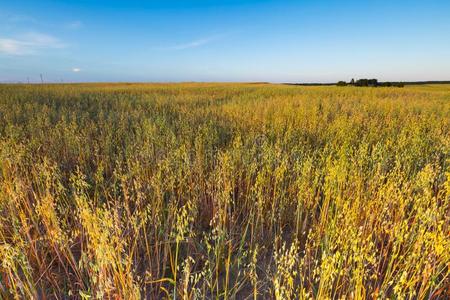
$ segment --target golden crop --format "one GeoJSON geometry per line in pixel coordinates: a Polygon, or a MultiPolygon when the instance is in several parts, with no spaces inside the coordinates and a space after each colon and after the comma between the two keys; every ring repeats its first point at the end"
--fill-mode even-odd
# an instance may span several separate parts
{"type": "Polygon", "coordinates": [[[0,299],[139,299],[271,299],[444,299],[450,295],[450,85],[412,86],[402,88],[304,87],[262,84],[191,84],[0,85],[0,299]]]}

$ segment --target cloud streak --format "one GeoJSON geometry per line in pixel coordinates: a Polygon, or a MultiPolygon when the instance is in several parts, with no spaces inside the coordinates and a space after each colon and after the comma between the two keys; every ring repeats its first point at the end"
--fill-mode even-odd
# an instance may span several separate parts
{"type": "Polygon", "coordinates": [[[69,29],[76,30],[82,28],[84,24],[82,24],[84,23],[78,20],[71,22],[66,24],[66,27],[69,29]]]}
{"type": "Polygon", "coordinates": [[[30,16],[21,14],[16,14],[8,13],[10,14],[2,13],[0,11],[0,16],[2,20],[3,21],[9,23],[38,23],[36,19],[30,16]]]}
{"type": "Polygon", "coordinates": [[[67,46],[58,39],[50,35],[41,33],[31,32],[24,35],[14,38],[6,38],[0,37],[0,54],[15,55],[30,55],[35,54],[41,50],[48,49],[57,49],[64,48],[67,46]]]}
{"type": "Polygon", "coordinates": [[[159,48],[159,49],[164,50],[182,50],[196,48],[206,45],[219,39],[224,35],[215,35],[217,36],[212,36],[210,37],[193,40],[189,42],[185,43],[182,43],[171,46],[159,48]]]}
{"type": "Polygon", "coordinates": [[[176,50],[182,50],[186,49],[195,48],[205,45],[211,42],[213,40],[210,38],[206,38],[208,39],[200,39],[192,41],[188,43],[180,44],[169,47],[167,47],[167,49],[176,50]]]}

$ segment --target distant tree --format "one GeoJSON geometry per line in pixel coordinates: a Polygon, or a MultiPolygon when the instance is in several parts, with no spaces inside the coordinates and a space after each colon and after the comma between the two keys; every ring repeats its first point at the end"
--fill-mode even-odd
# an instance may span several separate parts
{"type": "Polygon", "coordinates": [[[360,79],[356,81],[355,86],[363,87],[367,87],[368,85],[368,79],[360,79]]]}
{"type": "Polygon", "coordinates": [[[344,81],[339,81],[337,84],[337,86],[347,86],[347,83],[344,81]]]}
{"type": "Polygon", "coordinates": [[[378,80],[376,79],[371,79],[367,80],[367,83],[369,87],[374,87],[378,86],[378,80]]]}
{"type": "MultiPolygon", "coordinates": [[[[356,80],[356,82],[353,78],[348,85],[353,85],[359,87],[376,87],[380,86],[385,87],[404,87],[404,83],[402,82],[380,82],[379,83],[377,79],[360,79],[356,80]]],[[[341,82],[338,82],[339,86],[341,82]]]]}
{"type": "Polygon", "coordinates": [[[378,80],[376,79],[358,79],[354,84],[355,86],[364,87],[377,87],[378,85],[378,80]]]}

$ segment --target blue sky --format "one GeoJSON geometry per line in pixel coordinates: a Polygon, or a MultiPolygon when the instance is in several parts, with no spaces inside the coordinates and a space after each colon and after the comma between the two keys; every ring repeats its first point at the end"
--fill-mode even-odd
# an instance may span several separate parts
{"type": "Polygon", "coordinates": [[[248,0],[200,1],[48,1],[0,0],[0,81],[38,81],[41,73],[46,81],[80,82],[86,81],[230,81],[313,82],[326,82],[373,76],[382,80],[450,80],[450,1],[437,0],[357,1],[315,1],[311,0],[285,1],[252,1],[248,0]]]}

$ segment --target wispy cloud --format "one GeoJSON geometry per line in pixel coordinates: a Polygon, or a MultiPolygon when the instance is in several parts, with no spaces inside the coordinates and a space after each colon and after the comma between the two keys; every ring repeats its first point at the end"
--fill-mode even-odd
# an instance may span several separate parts
{"type": "Polygon", "coordinates": [[[81,71],[81,69],[79,68],[72,68],[72,72],[73,72],[77,73],[81,71]]]}
{"type": "Polygon", "coordinates": [[[223,36],[221,35],[217,35],[215,36],[211,36],[206,38],[202,38],[194,40],[184,43],[176,44],[171,46],[163,47],[162,47],[158,49],[165,50],[182,50],[186,49],[197,48],[208,44],[217,40],[223,36]]]}
{"type": "Polygon", "coordinates": [[[209,38],[205,38],[207,39],[200,39],[192,41],[187,43],[175,45],[173,46],[167,47],[167,49],[178,50],[188,49],[192,48],[196,48],[207,44],[211,42],[213,40],[209,38]]]}
{"type": "Polygon", "coordinates": [[[78,20],[74,21],[73,21],[66,24],[66,27],[69,29],[76,30],[82,28],[84,24],[82,24],[84,23],[78,20]]]}
{"type": "Polygon", "coordinates": [[[64,48],[66,45],[58,39],[50,35],[36,32],[31,32],[17,37],[11,38],[0,37],[0,54],[15,55],[28,55],[37,53],[39,50],[64,48]]]}
{"type": "Polygon", "coordinates": [[[4,13],[0,12],[0,16],[2,20],[3,21],[9,23],[38,23],[36,19],[30,16],[22,14],[4,13]]]}

